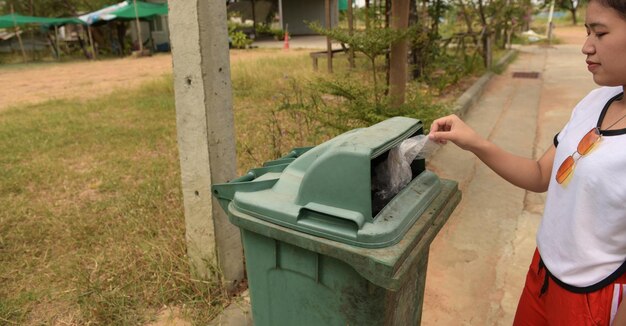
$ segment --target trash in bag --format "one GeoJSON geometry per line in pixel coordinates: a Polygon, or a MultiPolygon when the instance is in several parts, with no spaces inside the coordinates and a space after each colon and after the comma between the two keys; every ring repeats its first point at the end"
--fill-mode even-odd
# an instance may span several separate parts
{"type": "Polygon", "coordinates": [[[373,176],[372,183],[372,190],[376,199],[381,201],[386,202],[409,184],[412,179],[411,163],[416,159],[424,159],[434,152],[439,145],[432,141],[430,141],[426,135],[419,135],[414,137],[406,139],[397,146],[393,148],[389,151],[387,159],[376,166],[373,176]]]}

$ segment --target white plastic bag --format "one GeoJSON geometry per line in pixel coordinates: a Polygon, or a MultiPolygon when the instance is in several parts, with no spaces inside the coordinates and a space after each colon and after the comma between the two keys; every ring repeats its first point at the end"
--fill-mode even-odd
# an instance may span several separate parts
{"type": "Polygon", "coordinates": [[[375,167],[374,179],[372,181],[372,188],[379,199],[384,200],[388,199],[394,196],[412,180],[411,164],[416,158],[424,159],[434,152],[439,145],[429,140],[427,135],[419,135],[414,137],[406,139],[397,146],[391,149],[389,152],[387,160],[375,167]]]}

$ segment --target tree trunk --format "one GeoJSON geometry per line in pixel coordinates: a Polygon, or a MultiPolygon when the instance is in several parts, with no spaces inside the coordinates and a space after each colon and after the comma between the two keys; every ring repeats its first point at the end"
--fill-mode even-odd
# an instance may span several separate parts
{"type": "Polygon", "coordinates": [[[57,60],[60,58],[60,55],[56,45],[55,46],[55,41],[51,36],[49,32],[47,32],[46,35],[54,56],[57,60]]]}
{"type": "Polygon", "coordinates": [[[365,19],[365,26],[366,30],[370,28],[370,0],[365,0],[365,6],[366,10],[365,19]]]}
{"type": "Polygon", "coordinates": [[[486,69],[491,69],[491,55],[492,55],[491,51],[490,33],[490,29],[487,22],[484,5],[482,0],[478,0],[478,4],[480,20],[482,25],[481,38],[483,58],[484,64],[486,69]]]}
{"type": "Polygon", "coordinates": [[[573,25],[577,26],[577,8],[572,7],[572,8],[569,9],[572,16],[572,21],[573,25]]]}
{"type": "MultiPolygon", "coordinates": [[[[405,97],[407,78],[407,59],[408,51],[407,40],[405,39],[392,44],[390,54],[390,76],[389,80],[390,86],[390,95],[393,107],[401,106],[405,101],[405,97]]],[[[391,7],[391,28],[400,31],[404,31],[408,28],[409,4],[410,0],[394,0],[391,7]]]]}
{"type": "MultiPolygon", "coordinates": [[[[333,73],[332,52],[332,47],[331,40],[329,36],[326,36],[327,52],[327,69],[329,73],[333,73]]],[[[330,0],[325,0],[325,26],[327,30],[331,30],[331,11],[330,0]]]]}
{"type": "MultiPolygon", "coordinates": [[[[351,37],[354,33],[354,29],[353,8],[353,0],[348,0],[347,2],[348,6],[347,11],[348,19],[348,23],[349,33],[351,37]]],[[[355,55],[353,47],[350,47],[348,51],[349,61],[350,67],[351,69],[355,68],[355,55]]]]}
{"type": "MultiPolygon", "coordinates": [[[[37,60],[37,53],[35,47],[35,34],[33,28],[29,29],[29,34],[31,42],[31,50],[32,60],[35,61],[37,60]]],[[[35,8],[34,10],[33,0],[30,0],[29,2],[30,16],[35,16],[35,8]]]]}
{"type": "Polygon", "coordinates": [[[78,36],[77,34],[77,38],[80,46],[86,59],[91,59],[92,57],[88,50],[87,50],[83,41],[79,34],[78,36]]]}
{"type": "Polygon", "coordinates": [[[125,45],[125,39],[127,27],[126,28],[126,23],[122,21],[120,21],[116,23],[117,39],[119,43],[120,49],[120,56],[122,57],[126,54],[125,45]]]}
{"type": "Polygon", "coordinates": [[[439,33],[439,25],[442,14],[442,0],[435,0],[434,5],[434,10],[435,14],[432,20],[430,33],[434,35],[438,35],[439,33]]]}
{"type": "MultiPolygon", "coordinates": [[[[391,0],[384,0],[384,7],[385,5],[384,16],[385,20],[384,24],[384,28],[389,28],[390,26],[390,21],[392,13],[391,12],[391,0]]],[[[386,85],[390,86],[390,71],[391,67],[390,62],[390,53],[386,53],[385,56],[385,73],[386,85]]],[[[385,88],[385,95],[389,95],[389,87],[385,88]]]]}
{"type": "Polygon", "coordinates": [[[378,86],[376,72],[376,63],[375,56],[371,56],[373,57],[369,57],[372,69],[373,75],[372,73],[373,79],[374,91],[376,102],[377,105],[379,103],[378,90],[378,86]]]}
{"type": "Polygon", "coordinates": [[[468,34],[473,34],[472,21],[470,17],[469,18],[469,14],[465,5],[462,0],[458,0],[457,2],[461,9],[462,14],[465,22],[466,23],[467,31],[468,34]]]}
{"type": "MultiPolygon", "coordinates": [[[[418,79],[421,75],[421,66],[420,62],[422,61],[420,48],[414,43],[410,43],[411,49],[410,61],[412,69],[411,75],[413,79],[418,79]]],[[[410,1],[409,20],[409,26],[415,26],[421,23],[418,13],[418,7],[416,2],[417,0],[410,1]]]]}

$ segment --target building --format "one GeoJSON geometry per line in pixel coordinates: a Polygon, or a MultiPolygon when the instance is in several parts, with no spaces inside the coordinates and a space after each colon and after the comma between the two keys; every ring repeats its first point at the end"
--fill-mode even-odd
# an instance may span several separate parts
{"type": "MultiPolygon", "coordinates": [[[[316,34],[308,27],[308,23],[318,22],[324,27],[326,22],[325,7],[325,0],[240,0],[227,3],[229,15],[237,15],[244,21],[253,21],[253,14],[252,5],[254,2],[254,14],[257,24],[262,23],[276,23],[279,29],[286,30],[292,35],[305,35],[316,34]]],[[[339,14],[338,5],[338,0],[330,0],[331,20],[331,26],[337,26],[339,14]]]]}
{"type": "MultiPolygon", "coordinates": [[[[168,15],[160,15],[162,16],[157,16],[147,21],[141,20],[140,22],[141,38],[144,44],[153,51],[170,51],[170,45],[169,34],[168,15]]],[[[129,29],[132,42],[136,45],[137,39],[137,32],[136,21],[131,21],[129,29]]],[[[167,0],[144,0],[142,1],[153,3],[167,3],[167,0]]]]}

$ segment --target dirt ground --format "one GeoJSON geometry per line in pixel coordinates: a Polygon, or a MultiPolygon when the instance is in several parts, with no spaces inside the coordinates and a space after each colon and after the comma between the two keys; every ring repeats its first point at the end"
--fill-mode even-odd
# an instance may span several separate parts
{"type": "Polygon", "coordinates": [[[554,29],[554,33],[558,39],[562,44],[576,44],[582,46],[586,39],[586,31],[584,26],[582,22],[577,26],[558,26],[554,29]]]}
{"type": "MultiPolygon", "coordinates": [[[[117,89],[127,89],[136,87],[147,81],[172,72],[172,59],[170,54],[160,54],[149,57],[113,59],[90,61],[81,61],[66,63],[34,64],[30,66],[17,68],[5,67],[0,66],[0,85],[10,85],[0,88],[0,111],[12,106],[30,103],[38,103],[53,99],[65,99],[69,98],[86,99],[93,98],[107,94],[117,89]]],[[[240,60],[268,56],[284,56],[301,54],[303,50],[294,50],[286,51],[267,49],[262,49],[254,51],[231,50],[231,63],[235,63],[240,60]]]]}

